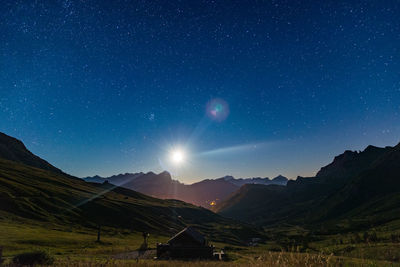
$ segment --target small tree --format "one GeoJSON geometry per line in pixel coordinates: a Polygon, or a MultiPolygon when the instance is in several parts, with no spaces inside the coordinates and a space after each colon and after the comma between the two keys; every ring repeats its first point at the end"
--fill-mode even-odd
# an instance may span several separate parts
{"type": "Polygon", "coordinates": [[[136,259],[138,263],[140,257],[142,257],[146,252],[148,248],[148,241],[149,233],[144,232],[142,233],[143,239],[144,239],[142,244],[141,245],[138,250],[138,255],[136,259]]]}
{"type": "Polygon", "coordinates": [[[12,260],[13,263],[18,266],[23,266],[48,265],[52,265],[54,262],[54,258],[45,251],[35,251],[31,252],[27,252],[16,255],[12,260]]]}
{"type": "Polygon", "coordinates": [[[145,232],[143,232],[142,235],[144,239],[143,244],[145,244],[146,248],[148,244],[148,241],[149,233],[145,232]]]}

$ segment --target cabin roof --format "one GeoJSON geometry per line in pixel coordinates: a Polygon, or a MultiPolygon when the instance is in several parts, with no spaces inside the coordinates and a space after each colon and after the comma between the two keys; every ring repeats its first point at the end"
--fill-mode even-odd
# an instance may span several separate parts
{"type": "Polygon", "coordinates": [[[175,235],[170,239],[169,239],[167,243],[169,243],[171,242],[179,236],[182,235],[187,235],[189,236],[197,242],[201,244],[203,244],[205,243],[205,239],[204,236],[197,231],[192,227],[187,227],[175,235]]]}

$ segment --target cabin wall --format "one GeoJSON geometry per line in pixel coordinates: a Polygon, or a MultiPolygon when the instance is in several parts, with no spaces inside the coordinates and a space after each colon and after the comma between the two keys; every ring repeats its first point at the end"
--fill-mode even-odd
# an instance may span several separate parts
{"type": "Polygon", "coordinates": [[[171,248],[170,251],[170,257],[173,258],[191,258],[193,259],[202,258],[204,259],[213,257],[213,247],[192,248],[186,247],[186,248],[182,247],[183,248],[171,248]]]}

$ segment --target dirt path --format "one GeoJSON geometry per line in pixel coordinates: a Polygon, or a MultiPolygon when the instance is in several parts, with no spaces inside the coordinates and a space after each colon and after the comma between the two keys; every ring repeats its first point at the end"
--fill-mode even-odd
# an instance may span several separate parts
{"type": "Polygon", "coordinates": [[[141,251],[138,250],[134,251],[117,254],[111,257],[114,259],[151,259],[156,256],[156,250],[154,249],[149,249],[151,250],[141,251]]]}

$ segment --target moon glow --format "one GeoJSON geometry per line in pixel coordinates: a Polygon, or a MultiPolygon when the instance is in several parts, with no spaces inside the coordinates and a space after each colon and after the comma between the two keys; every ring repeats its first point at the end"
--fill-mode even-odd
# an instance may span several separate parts
{"type": "Polygon", "coordinates": [[[185,159],[185,152],[182,150],[178,149],[171,151],[170,158],[171,160],[174,164],[179,165],[183,163],[185,159]]]}

